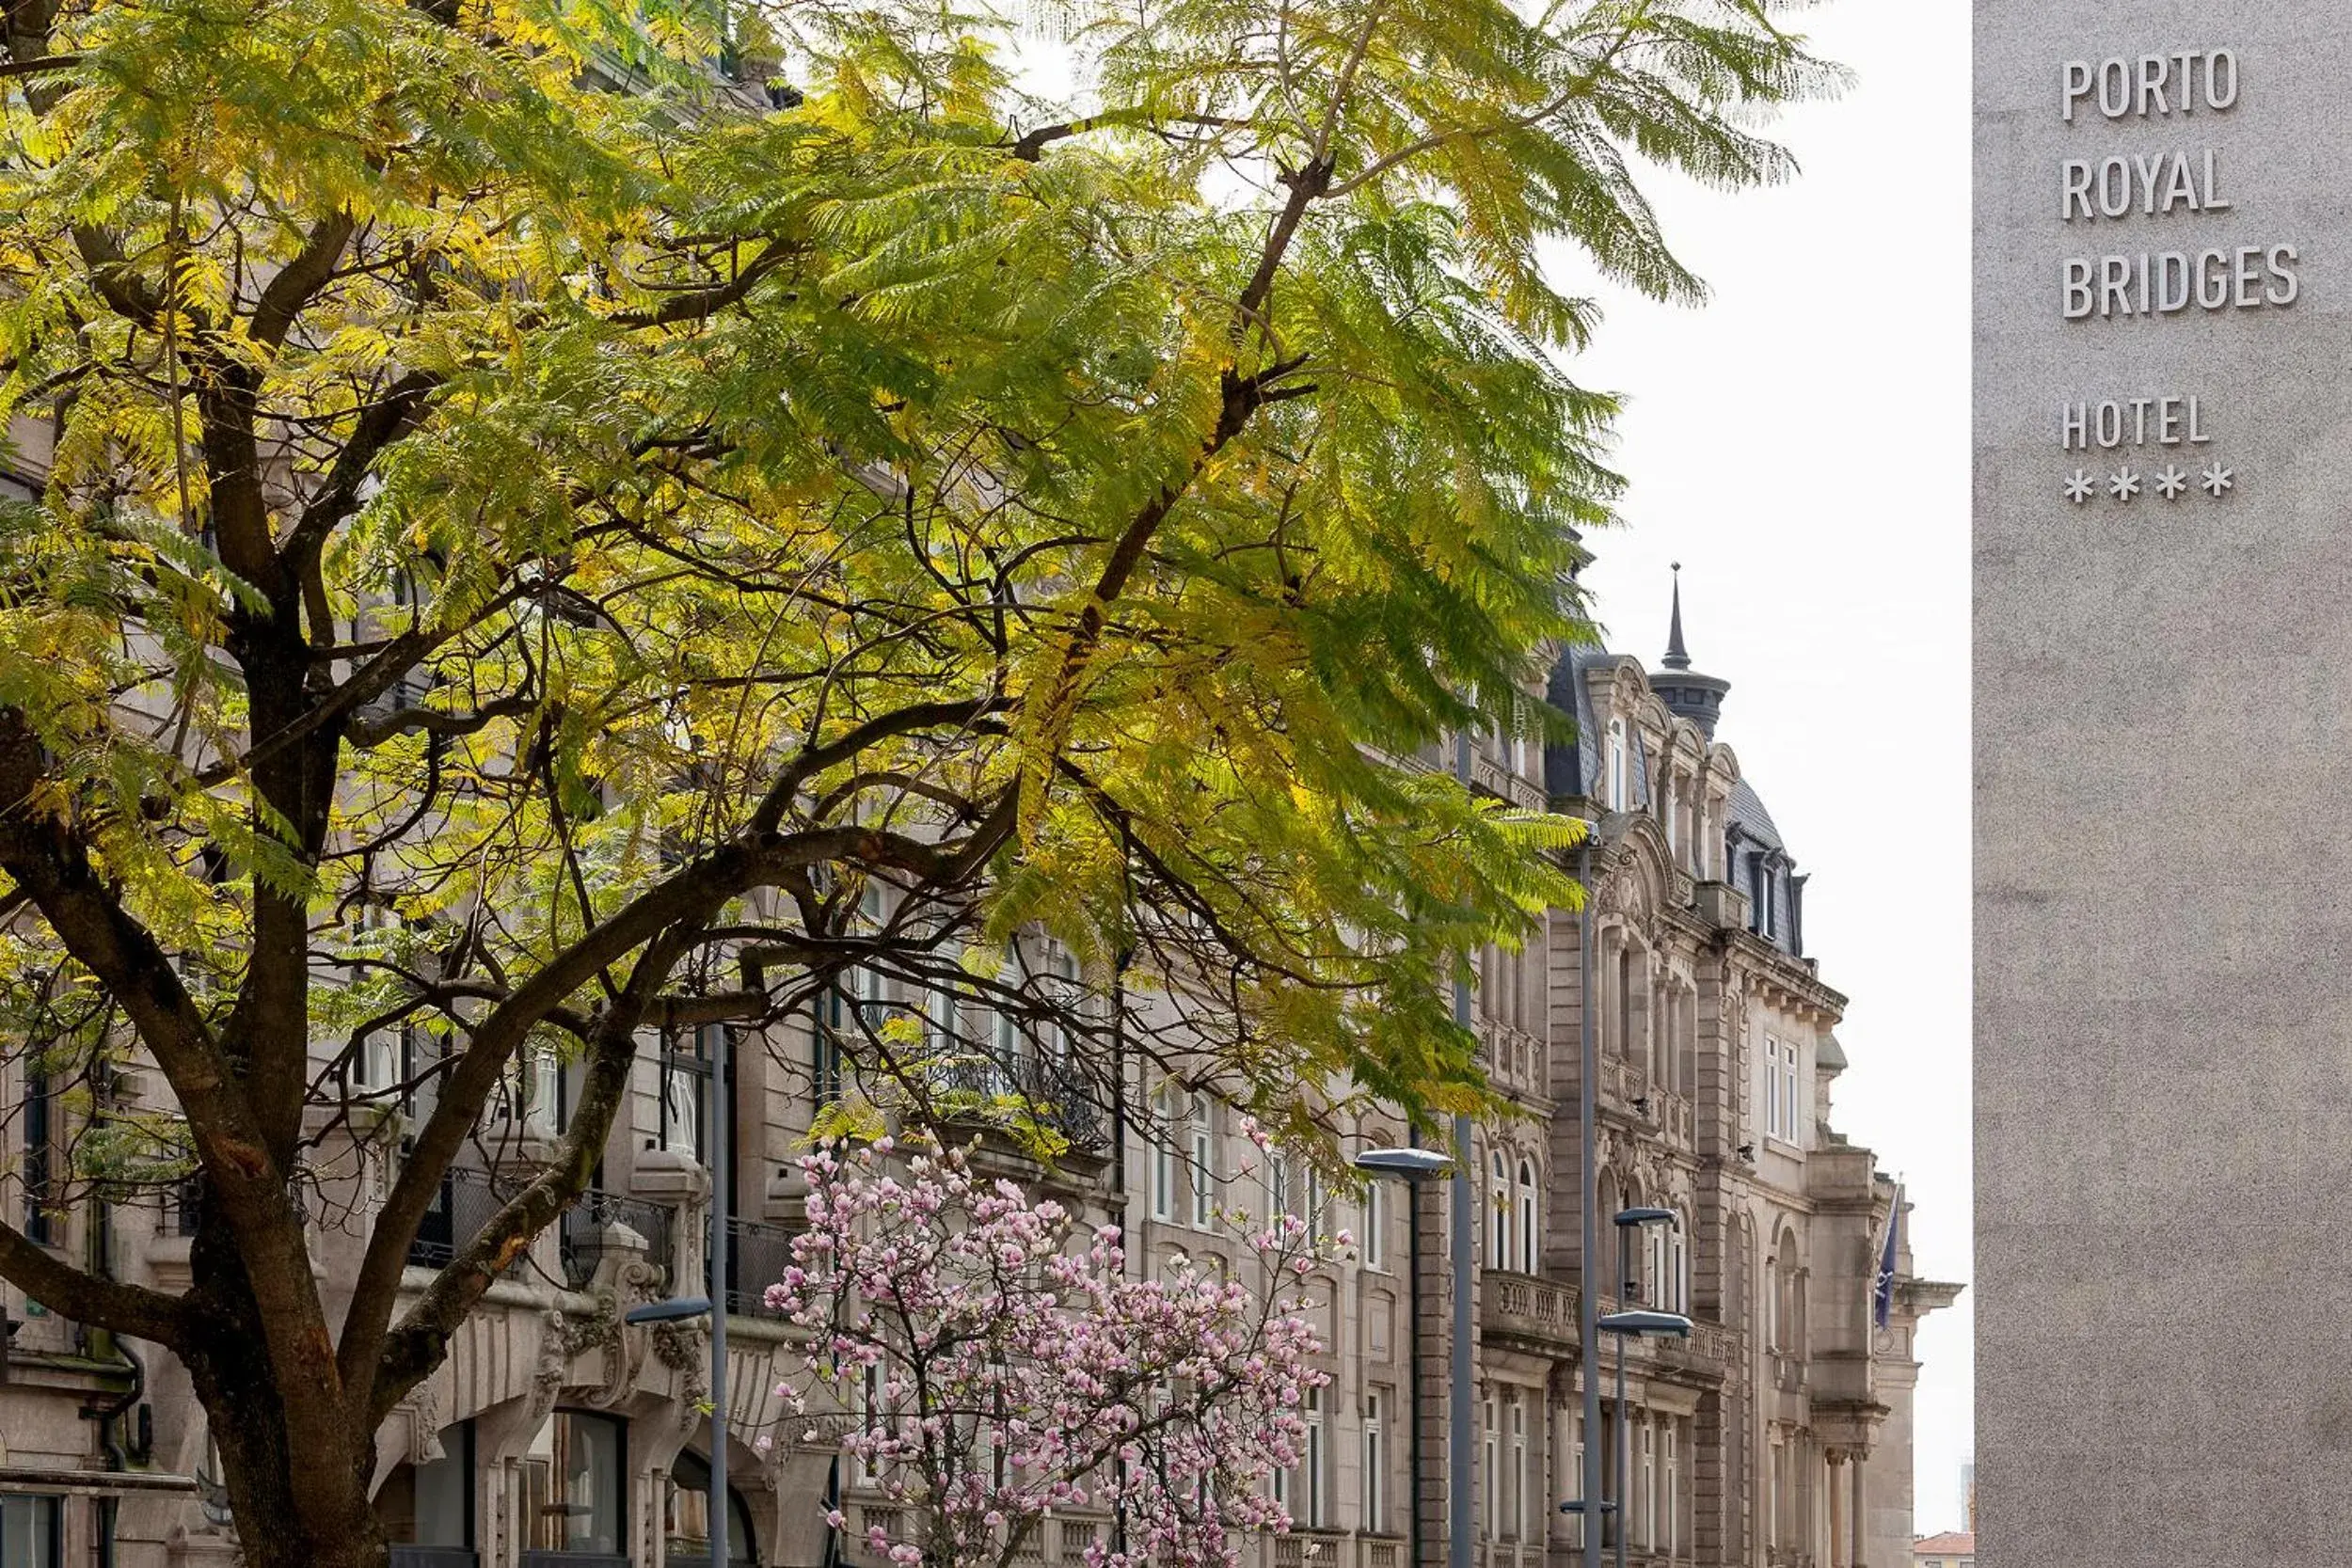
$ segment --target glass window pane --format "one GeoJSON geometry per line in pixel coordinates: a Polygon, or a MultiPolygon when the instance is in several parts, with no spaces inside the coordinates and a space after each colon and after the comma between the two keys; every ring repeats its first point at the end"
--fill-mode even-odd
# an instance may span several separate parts
{"type": "Polygon", "coordinates": [[[8,1568],[54,1568],[57,1560],[59,1515],[59,1499],[51,1497],[0,1496],[0,1563],[8,1568]]]}
{"type": "Polygon", "coordinates": [[[459,1425],[440,1433],[443,1456],[417,1468],[414,1475],[414,1544],[460,1548],[472,1545],[468,1526],[472,1481],[469,1431],[459,1425]]]}

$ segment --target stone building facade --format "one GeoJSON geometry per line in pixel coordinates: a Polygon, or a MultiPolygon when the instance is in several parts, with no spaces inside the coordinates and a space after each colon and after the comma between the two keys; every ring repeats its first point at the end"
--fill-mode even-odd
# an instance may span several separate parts
{"type": "MultiPolygon", "coordinates": [[[[1883,1328],[1872,1304],[1897,1191],[1831,1124],[1842,1003],[1803,948],[1804,878],[1715,724],[1728,686],[1690,671],[1677,615],[1672,650],[1660,671],[1594,647],[1563,656],[1549,694],[1580,721],[1575,747],[1482,740],[1473,771],[1482,790],[1597,819],[1588,974],[1582,916],[1562,910],[1526,951],[1485,954],[1476,1002],[1488,1069],[1518,1114],[1478,1134],[1474,1477],[1481,1568],[1570,1568],[1581,1528],[1556,1506],[1581,1490],[1582,1445],[1603,1440],[1629,1556],[1641,1568],[1897,1568],[1910,1560],[1913,1331],[1954,1289],[1913,1279],[1899,1243],[1883,1328]],[[1581,1254],[1576,1109],[1585,1006],[1597,1031],[1600,1210],[1656,1205],[1680,1216],[1589,1267],[1581,1254]],[[1614,1360],[1581,1364],[1578,1291],[1590,1286],[1605,1302],[1688,1311],[1691,1340],[1629,1342],[1620,1406],[1614,1360]],[[1582,1379],[1599,1376],[1607,1413],[1601,1433],[1582,1430],[1582,1379]]],[[[868,1508],[819,1431],[784,1423],[774,1390],[793,1350],[758,1298],[782,1269],[802,1197],[791,1163],[817,1109],[855,1075],[821,1021],[759,1039],[724,1040],[712,1026],[649,1040],[591,1196],[538,1243],[379,1436],[379,1503],[405,1568],[670,1568],[709,1560],[701,1496],[711,1441],[703,1329],[624,1325],[627,1307],[692,1284],[703,1266],[712,1135],[728,1138],[736,1178],[719,1197],[731,1236],[729,1446],[737,1560],[806,1568],[855,1562],[868,1508]],[[831,1540],[821,1519],[829,1497],[852,1517],[850,1541],[831,1540]]],[[[1299,1204],[1360,1242],[1313,1291],[1332,1384],[1314,1398],[1305,1464],[1279,1482],[1299,1529],[1257,1547],[1270,1568],[1421,1568],[1445,1560],[1449,1259],[1445,1183],[1340,1190],[1305,1171],[1268,1168],[1222,1109],[1133,1082],[1124,1116],[1077,1122],[1063,1178],[1094,1216],[1122,1218],[1142,1265],[1220,1251],[1246,1268],[1217,1212],[1299,1204]]],[[[9,1568],[175,1568],[236,1560],[201,1413],[167,1354],[79,1328],[8,1291],[8,1377],[0,1386],[0,1556],[9,1568]]],[[[417,1243],[413,1286],[492,1210],[502,1164],[531,1160],[563,1116],[563,1069],[549,1060],[525,1069],[417,1243]]],[[[90,1204],[38,1223],[64,1255],[167,1291],[188,1281],[188,1212],[150,1204],[90,1204]]],[[[315,1258],[329,1290],[356,1267],[370,1201],[385,1190],[403,1106],[322,1159],[315,1258]]],[[[44,1087],[18,1071],[1,1089],[27,1108],[12,1184],[39,1159],[44,1087]]],[[[1102,1523],[1057,1518],[1026,1561],[1074,1565],[1102,1523]]],[[[1358,1148],[1395,1142],[1402,1130],[1371,1117],[1354,1131],[1358,1148]]],[[[131,1104],[162,1089],[135,1072],[117,1087],[131,1104]]],[[[877,994],[844,1002],[886,1008],[915,1000],[877,994]]]]}

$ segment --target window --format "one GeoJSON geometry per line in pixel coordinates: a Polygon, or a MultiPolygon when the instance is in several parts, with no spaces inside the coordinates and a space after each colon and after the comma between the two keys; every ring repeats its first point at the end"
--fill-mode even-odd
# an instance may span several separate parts
{"type": "Polygon", "coordinates": [[[1795,1042],[1784,1042],[1781,1068],[1784,1079],[1783,1100],[1786,1110],[1786,1130],[1784,1135],[1792,1144],[1800,1141],[1802,1124],[1802,1102],[1799,1097],[1799,1052],[1795,1042]]]}
{"type": "MultiPolygon", "coordinates": [[[[1585,1431],[1581,1408],[1571,1409],[1568,1417],[1570,1440],[1568,1447],[1571,1472],[1561,1490],[1564,1497],[1581,1499],[1585,1497],[1585,1465],[1586,1460],[1585,1431]]],[[[1584,1545],[1584,1514],[1572,1515],[1568,1526],[1571,1544],[1579,1547],[1584,1545]]]]}
{"type": "Polygon", "coordinates": [[[52,1496],[0,1494],[0,1562],[13,1568],[58,1568],[60,1559],[62,1498],[52,1496]]]}
{"type": "Polygon", "coordinates": [[[1528,1486],[1527,1481],[1528,1445],[1525,1418],[1525,1401],[1521,1395],[1515,1393],[1508,1397],[1506,1406],[1510,1452],[1504,1475],[1505,1496],[1502,1516],[1508,1535],[1513,1539],[1525,1540],[1529,1535],[1527,1513],[1528,1486]]]}
{"type": "Polygon", "coordinates": [[[1384,1180],[1375,1177],[1367,1181],[1363,1210],[1363,1235],[1361,1241],[1361,1261],[1366,1268],[1383,1269],[1385,1235],[1387,1224],[1387,1196],[1384,1180]]]}
{"type": "Polygon", "coordinates": [[[1609,721],[1606,764],[1606,804],[1612,811],[1624,811],[1628,803],[1629,750],[1627,725],[1621,718],[1613,718],[1609,721]]]}
{"type": "Polygon", "coordinates": [[[1677,1228],[1662,1225],[1645,1227],[1646,1259],[1644,1299],[1661,1309],[1675,1310],[1677,1300],[1672,1265],[1674,1239],[1678,1233],[1677,1228]]]}
{"type": "Polygon", "coordinates": [[[1189,1135],[1191,1198],[1191,1224],[1198,1228],[1210,1228],[1215,1219],[1215,1197],[1216,1148],[1210,1108],[1202,1097],[1195,1096],[1192,1104],[1189,1135]]]}
{"type": "Polygon", "coordinates": [[[53,1171],[56,1132],[53,1117],[55,1096],[48,1074],[28,1063],[24,1079],[24,1152],[23,1178],[26,1207],[25,1232],[28,1239],[40,1244],[56,1244],[59,1240],[53,1208],[53,1171]]]}
{"type": "Polygon", "coordinates": [[[1523,1158],[1519,1163],[1518,1170],[1518,1234],[1520,1272],[1532,1275],[1536,1274],[1540,1247],[1535,1175],[1532,1162],[1523,1158]]]}
{"type": "Polygon", "coordinates": [[[351,1086],[362,1096],[385,1097],[395,1093],[410,1073],[409,1055],[410,1030],[403,1027],[374,1029],[361,1038],[352,1060],[351,1086]]]}
{"type": "Polygon", "coordinates": [[[1633,957],[1630,948],[1621,946],[1618,951],[1615,975],[1616,1051],[1621,1057],[1630,1060],[1635,1055],[1633,996],[1635,972],[1633,957]]]}
{"type": "Polygon", "coordinates": [[[1267,1216],[1270,1221],[1292,1212],[1292,1182],[1289,1158],[1278,1150],[1267,1152],[1264,1178],[1267,1200],[1267,1216]]]}
{"type": "Polygon", "coordinates": [[[471,1424],[468,1422],[442,1430],[436,1438],[441,1455],[421,1465],[403,1464],[396,1467],[376,1496],[373,1508],[389,1542],[400,1544],[465,1549],[473,1546],[474,1472],[471,1424]]]}
{"type": "Polygon", "coordinates": [[[551,1045],[527,1045],[505,1064],[497,1099],[497,1116],[518,1124],[532,1136],[560,1136],[568,1124],[567,1077],[564,1064],[551,1045]]]}
{"type": "Polygon", "coordinates": [[[1180,1099],[1172,1090],[1163,1090],[1155,1099],[1157,1127],[1151,1147],[1152,1169],[1151,1198],[1152,1218],[1163,1223],[1175,1217],[1178,1179],[1177,1124],[1180,1119],[1180,1099]]]}
{"type": "Polygon", "coordinates": [[[984,1059],[977,1065],[990,1094],[1009,1094],[1014,1085],[1014,1070],[1021,1058],[1022,1035],[1014,1016],[995,1004],[988,991],[977,991],[973,997],[971,1047],[984,1059]]]}
{"type": "Polygon", "coordinates": [[[703,1030],[665,1028],[661,1037],[660,1117],[659,1136],[661,1148],[707,1165],[708,1162],[706,1130],[708,1091],[713,1065],[703,1030]]]}
{"type": "MultiPolygon", "coordinates": [[[[708,1497],[711,1479],[709,1460],[690,1449],[677,1454],[671,1472],[665,1529],[668,1540],[667,1562],[708,1564],[711,1556],[708,1497]]],[[[740,1495],[728,1487],[728,1563],[751,1564],[759,1560],[751,1513],[740,1495]]]]}
{"type": "Polygon", "coordinates": [[[1046,998],[1056,1016],[1045,1032],[1044,1043],[1055,1063],[1067,1063],[1072,1057],[1072,1041],[1069,1028],[1062,1021],[1063,1015],[1075,1013],[1082,1001],[1082,990],[1077,961],[1073,954],[1058,942],[1048,938],[1045,944],[1046,998]]]}
{"type": "MultiPolygon", "coordinates": [[[[861,1432],[869,1437],[882,1435],[887,1430],[884,1395],[885,1376],[883,1368],[878,1363],[864,1368],[855,1374],[851,1386],[851,1418],[861,1432]]],[[[853,1483],[871,1486],[879,1478],[866,1453],[860,1451],[853,1454],[850,1467],[853,1483]]]]}
{"type": "Polygon", "coordinates": [[[1656,1424],[1651,1419],[1645,1418],[1640,1421],[1638,1434],[1639,1465],[1635,1516],[1640,1526],[1640,1540],[1645,1544],[1654,1545],[1658,1541],[1656,1424]]]}
{"type": "Polygon", "coordinates": [[[1321,1389],[1311,1389],[1306,1392],[1304,1417],[1306,1425],[1302,1451],[1304,1472],[1304,1525],[1310,1529],[1320,1529],[1327,1525],[1327,1495],[1326,1432],[1321,1389]]]}
{"type": "Polygon", "coordinates": [[[1482,1400],[1483,1461],[1480,1469],[1482,1515],[1487,1522],[1488,1534],[1492,1534],[1500,1518],[1498,1492],[1499,1471],[1499,1439],[1495,1398],[1490,1393],[1482,1400]]]}
{"type": "Polygon", "coordinates": [[[1662,1547],[1666,1556],[1673,1557],[1678,1549],[1681,1499],[1678,1438],[1678,1422],[1668,1420],[1661,1433],[1664,1501],[1662,1547]]]}
{"type": "Polygon", "coordinates": [[[1491,1269],[1503,1270],[1512,1267],[1514,1257],[1511,1236],[1511,1194],[1506,1159],[1501,1151],[1495,1151],[1490,1158],[1491,1186],[1488,1212],[1486,1265],[1491,1269]]]}
{"type": "Polygon", "coordinates": [[[555,1411],[523,1454],[523,1528],[526,1550],[620,1555],[627,1552],[625,1426],[615,1418],[583,1412],[555,1411]]]}
{"type": "Polygon", "coordinates": [[[1366,1532],[1378,1533],[1386,1529],[1386,1481],[1382,1398],[1375,1390],[1365,1397],[1362,1434],[1363,1498],[1361,1527],[1366,1532]]]}
{"type": "Polygon", "coordinates": [[[843,1090],[843,1058],[839,997],[836,992],[833,1002],[834,1017],[812,1031],[811,1094],[813,1107],[821,1110],[839,1102],[843,1090]]]}
{"type": "Polygon", "coordinates": [[[1770,1136],[1790,1144],[1800,1141],[1799,1053],[1797,1045],[1767,1034],[1764,1050],[1767,1115],[1766,1131],[1770,1136]]]}

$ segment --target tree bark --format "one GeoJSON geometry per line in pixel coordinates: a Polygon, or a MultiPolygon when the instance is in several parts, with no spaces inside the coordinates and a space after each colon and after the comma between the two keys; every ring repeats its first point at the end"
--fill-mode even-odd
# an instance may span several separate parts
{"type": "Polygon", "coordinates": [[[389,1560],[386,1538],[370,1501],[375,1449],[371,1427],[352,1419],[340,1396],[314,1379],[276,1365],[233,1240],[221,1227],[209,1227],[198,1237],[195,1259],[201,1282],[191,1300],[195,1325],[180,1349],[218,1451],[246,1568],[384,1568],[389,1560]],[[331,1451],[316,1451],[323,1433],[331,1451]]]}

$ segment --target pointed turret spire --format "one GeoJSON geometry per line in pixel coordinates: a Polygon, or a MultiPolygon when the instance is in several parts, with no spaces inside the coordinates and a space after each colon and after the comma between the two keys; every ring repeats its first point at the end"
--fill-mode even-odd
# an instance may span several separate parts
{"type": "Polygon", "coordinates": [[[1651,676],[1651,686],[1671,711],[1696,723],[1707,737],[1712,738],[1724,695],[1729,689],[1729,682],[1692,672],[1683,632],[1679,588],[1680,562],[1675,562],[1669,645],[1659,671],[1651,676]]]}
{"type": "Polygon", "coordinates": [[[1679,597],[1679,577],[1680,565],[1678,562],[1672,563],[1673,578],[1672,612],[1669,645],[1662,661],[1663,668],[1681,672],[1690,669],[1692,662],[1685,646],[1679,597]]]}

